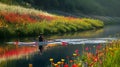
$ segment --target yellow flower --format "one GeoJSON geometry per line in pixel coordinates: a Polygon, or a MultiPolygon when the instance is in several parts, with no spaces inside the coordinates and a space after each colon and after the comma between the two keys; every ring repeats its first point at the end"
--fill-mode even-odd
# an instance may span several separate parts
{"type": "Polygon", "coordinates": [[[109,50],[112,50],[112,48],[109,48],[109,50]]]}
{"type": "Polygon", "coordinates": [[[78,66],[81,66],[82,64],[83,63],[78,63],[78,66]]]}
{"type": "Polygon", "coordinates": [[[77,56],[76,52],[75,54],[74,52],[73,56],[77,56]]]}
{"type": "Polygon", "coordinates": [[[66,61],[64,60],[66,59],[61,59],[62,62],[66,61]]]}
{"type": "Polygon", "coordinates": [[[57,66],[59,64],[54,64],[54,66],[57,66]]]}
{"type": "Polygon", "coordinates": [[[57,61],[57,64],[61,64],[60,60],[58,63],[57,61]]]}
{"type": "Polygon", "coordinates": [[[53,58],[50,58],[51,63],[53,60],[53,58]]]}

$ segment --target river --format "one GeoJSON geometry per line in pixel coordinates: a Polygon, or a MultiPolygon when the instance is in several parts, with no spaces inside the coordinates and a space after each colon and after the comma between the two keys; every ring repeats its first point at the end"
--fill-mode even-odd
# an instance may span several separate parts
{"type": "MultiPolygon", "coordinates": [[[[79,53],[82,54],[82,44],[73,45],[63,46],[53,46],[44,50],[42,54],[40,53],[39,52],[38,48],[35,46],[21,46],[11,45],[7,45],[3,43],[1,43],[0,50],[0,67],[29,67],[29,64],[33,64],[33,67],[50,67],[50,63],[49,58],[54,58],[55,63],[56,62],[61,60],[61,58],[66,58],[67,56],[72,57],[72,55],[76,49],[79,50],[79,53]]],[[[55,35],[49,36],[45,36],[46,39],[64,39],[62,40],[67,39],[92,39],[99,38],[97,39],[102,38],[114,38],[119,39],[120,33],[120,24],[116,24],[118,25],[112,25],[106,26],[102,29],[86,31],[82,32],[70,33],[55,35]]],[[[22,38],[18,40],[23,41],[33,41],[34,39],[37,40],[36,38],[22,38]]],[[[85,47],[88,46],[92,48],[94,47],[92,46],[96,45],[95,46],[98,44],[87,44],[86,43],[85,47]]],[[[7,39],[7,41],[13,41],[16,39],[7,39]]],[[[93,49],[93,53],[95,50],[93,49]]]]}

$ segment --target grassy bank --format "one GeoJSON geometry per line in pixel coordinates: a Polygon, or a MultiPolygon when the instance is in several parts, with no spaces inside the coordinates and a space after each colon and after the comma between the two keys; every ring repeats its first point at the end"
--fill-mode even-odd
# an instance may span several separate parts
{"type": "Polygon", "coordinates": [[[74,52],[72,58],[70,57],[65,58],[68,60],[62,59],[63,60],[56,62],[58,63],[54,62],[53,58],[50,58],[51,63],[51,67],[57,67],[61,66],[66,67],[85,67],[83,66],[88,67],[119,67],[120,57],[119,59],[120,52],[119,54],[120,50],[120,40],[116,40],[118,41],[113,41],[110,43],[102,45],[104,44],[102,44],[96,45],[98,46],[93,46],[93,49],[92,47],[88,47],[86,46],[85,48],[84,44],[82,50],[82,54],[83,55],[79,54],[79,50],[77,50],[76,48],[75,53],[74,52]],[[96,51],[93,51],[94,50],[96,51]]]}
{"type": "Polygon", "coordinates": [[[2,38],[11,37],[28,36],[35,36],[41,34],[39,33],[48,34],[53,34],[64,33],[69,32],[82,31],[88,30],[95,29],[103,27],[103,25],[104,25],[102,21],[96,19],[84,18],[67,17],[55,15],[50,14],[46,12],[41,11],[33,9],[29,9],[18,6],[5,5],[5,4],[0,3],[0,7],[3,7],[1,8],[0,9],[0,37],[2,38]]]}

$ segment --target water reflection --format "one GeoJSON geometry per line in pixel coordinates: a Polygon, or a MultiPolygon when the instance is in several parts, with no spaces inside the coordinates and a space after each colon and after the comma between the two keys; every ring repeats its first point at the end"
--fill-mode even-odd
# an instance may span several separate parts
{"type": "Polygon", "coordinates": [[[35,45],[34,47],[28,46],[21,46],[11,45],[7,45],[5,46],[0,46],[0,62],[4,62],[10,60],[20,59],[24,57],[26,57],[31,54],[39,50],[37,48],[35,45]]]}
{"type": "Polygon", "coordinates": [[[81,38],[79,37],[83,38],[87,38],[97,36],[101,34],[102,32],[103,34],[104,29],[97,29],[99,30],[94,30],[86,31],[82,32],[70,33],[59,35],[48,36],[48,38],[52,39],[61,38],[81,38]]]}
{"type": "Polygon", "coordinates": [[[111,37],[115,37],[120,38],[120,29],[119,31],[120,27],[120,24],[116,24],[118,25],[113,25],[105,26],[105,27],[101,29],[95,30],[86,31],[82,32],[70,33],[58,35],[49,36],[47,37],[51,39],[55,39],[60,38],[58,39],[65,38],[98,38],[111,37]]]}
{"type": "MultiPolygon", "coordinates": [[[[11,45],[1,44],[4,46],[0,46],[0,67],[28,67],[29,64],[33,64],[33,67],[50,67],[49,64],[50,66],[49,58],[54,58],[55,62],[59,61],[62,58],[66,58],[68,56],[72,57],[72,53],[77,49],[79,50],[80,54],[82,54],[82,49],[83,51],[82,44],[74,45],[63,46],[51,45],[53,46],[49,45],[46,46],[44,51],[43,52],[41,56],[38,51],[38,47],[28,46],[20,46],[16,47],[15,45],[11,45]]],[[[44,38],[49,39],[72,39],[76,38],[74,39],[89,38],[105,38],[109,36],[112,36],[113,39],[114,34],[117,38],[120,34],[120,31],[119,30],[120,26],[118,25],[114,25],[116,26],[110,26],[106,27],[103,29],[88,31],[83,32],[79,33],[80,32],[67,34],[61,35],[47,36],[44,38]],[[117,37],[116,35],[117,33],[117,37]]],[[[37,38],[36,37],[33,37],[29,38],[24,38],[18,39],[21,41],[30,42],[37,41],[37,38]]],[[[85,47],[90,47],[92,52],[95,52],[95,48],[92,46],[96,46],[99,44],[86,44],[85,47]]],[[[14,41],[17,39],[14,39],[10,40],[6,41],[6,42],[10,41],[14,41]]]]}
{"type": "Polygon", "coordinates": [[[60,60],[62,59],[60,58],[66,58],[68,56],[72,58],[72,53],[77,49],[79,50],[80,54],[82,54],[82,50],[86,48],[87,47],[89,47],[94,50],[92,50],[94,53],[95,49],[93,46],[95,46],[98,44],[92,44],[86,45],[85,44],[83,49],[82,47],[83,45],[81,44],[78,45],[74,45],[60,46],[49,46],[48,48],[48,45],[46,46],[47,48],[44,50],[42,55],[38,54],[40,53],[36,51],[38,51],[38,47],[24,46],[17,46],[17,47],[14,45],[8,45],[0,47],[1,48],[0,53],[1,57],[0,55],[1,62],[0,60],[0,67],[28,67],[29,64],[33,64],[33,67],[50,67],[49,64],[50,66],[49,58],[52,58],[50,57],[54,58],[55,61],[53,62],[56,62],[60,60]]]}

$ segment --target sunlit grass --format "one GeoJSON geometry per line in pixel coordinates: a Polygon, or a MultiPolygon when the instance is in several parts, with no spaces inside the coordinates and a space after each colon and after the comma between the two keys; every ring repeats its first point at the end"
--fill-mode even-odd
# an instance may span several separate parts
{"type": "Polygon", "coordinates": [[[36,10],[32,8],[25,8],[20,6],[8,5],[1,3],[0,4],[0,13],[1,11],[6,12],[12,12],[16,13],[25,14],[36,15],[40,14],[48,16],[53,16],[53,15],[46,12],[44,12],[41,10],[36,10]]]}

